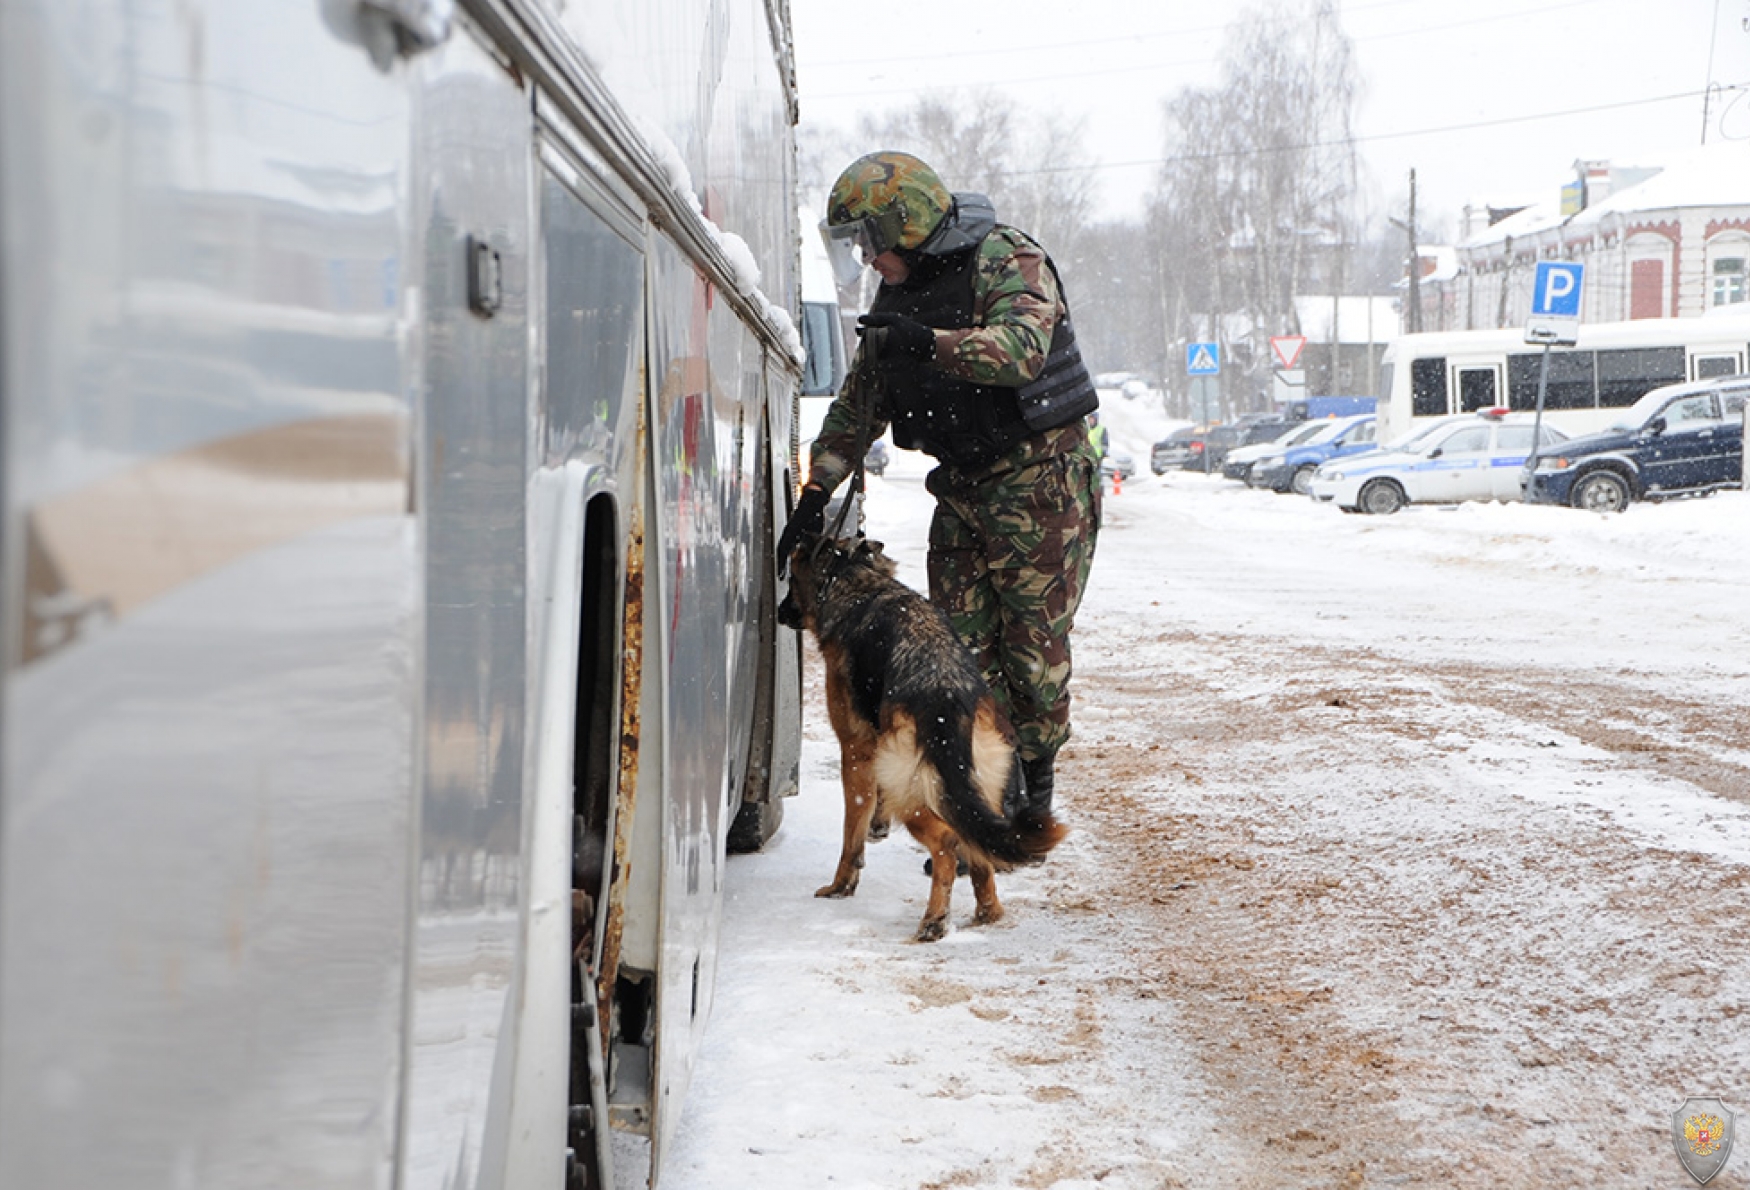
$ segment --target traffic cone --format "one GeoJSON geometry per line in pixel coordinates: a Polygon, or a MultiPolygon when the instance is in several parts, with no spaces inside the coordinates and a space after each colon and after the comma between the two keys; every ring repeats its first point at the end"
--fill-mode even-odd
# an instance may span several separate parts
{"type": "Polygon", "coordinates": [[[1121,495],[1121,473],[1114,469],[1113,476],[1113,496],[1121,495]]]}

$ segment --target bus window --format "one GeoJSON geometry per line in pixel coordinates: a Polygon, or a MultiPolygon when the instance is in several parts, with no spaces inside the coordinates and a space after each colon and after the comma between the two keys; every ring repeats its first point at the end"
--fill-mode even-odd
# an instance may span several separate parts
{"type": "Polygon", "coordinates": [[[839,308],[834,302],[804,301],[802,335],[807,350],[804,377],[801,391],[804,396],[835,395],[845,378],[846,365],[839,327],[839,308]]]}
{"type": "MultiPolygon", "coordinates": [[[[1592,409],[1596,405],[1595,357],[1592,351],[1550,351],[1545,409],[1592,409]]],[[[1542,351],[1512,354],[1508,358],[1509,406],[1516,410],[1536,409],[1543,355],[1542,351]]]]}
{"type": "Polygon", "coordinates": [[[1458,372],[1460,412],[1473,412],[1480,409],[1494,407],[1499,401],[1499,383],[1498,370],[1492,366],[1476,368],[1460,368],[1458,372]]]}
{"type": "Polygon", "coordinates": [[[1599,406],[1608,408],[1627,407],[1653,388],[1684,381],[1684,349],[1680,346],[1611,349],[1598,351],[1598,384],[1599,406]]]}
{"type": "Polygon", "coordinates": [[[1448,413],[1446,378],[1446,362],[1443,357],[1413,359],[1410,364],[1412,416],[1441,416],[1448,413]]]}
{"type": "Polygon", "coordinates": [[[1726,376],[1735,374],[1742,370],[1741,355],[1719,355],[1699,356],[1695,360],[1695,374],[1694,379],[1699,380],[1719,376],[1726,376]]]}

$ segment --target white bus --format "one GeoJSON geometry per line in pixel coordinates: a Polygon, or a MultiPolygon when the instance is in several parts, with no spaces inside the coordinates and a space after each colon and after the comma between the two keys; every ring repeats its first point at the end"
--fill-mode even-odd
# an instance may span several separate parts
{"type": "MultiPolygon", "coordinates": [[[[1750,313],[1718,313],[1700,318],[1643,320],[1580,325],[1577,345],[1551,349],[1544,411],[1551,423],[1574,435],[1606,427],[1613,413],[1632,404],[1647,391],[1661,385],[1745,372],[1750,362],[1750,313]]],[[[1525,412],[1536,408],[1543,347],[1525,343],[1523,329],[1511,329],[1411,334],[1394,339],[1381,358],[1380,440],[1400,437],[1420,421],[1496,406],[1525,412]]]]}
{"type": "Polygon", "coordinates": [[[656,1179],[710,1009],[727,840],[761,841],[798,778],[800,643],[777,625],[772,542],[790,503],[798,381],[793,63],[783,0],[5,0],[0,3],[0,1144],[0,1186],[458,1190],[491,1187],[597,1188],[656,1179]]]}

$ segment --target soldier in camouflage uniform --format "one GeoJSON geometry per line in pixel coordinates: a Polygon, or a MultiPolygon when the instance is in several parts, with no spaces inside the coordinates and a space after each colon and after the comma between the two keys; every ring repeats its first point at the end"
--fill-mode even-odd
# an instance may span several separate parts
{"type": "Polygon", "coordinates": [[[802,533],[820,531],[829,494],[849,475],[860,448],[892,425],[897,446],[928,452],[940,462],[925,483],[938,502],[929,532],[929,598],[946,611],[979,663],[1016,736],[1029,801],[1049,809],[1054,785],[1053,758],[1069,736],[1070,635],[1091,565],[1099,517],[1099,463],[1084,416],[1098,401],[1079,355],[1055,267],[1038,244],[1018,230],[999,224],[983,195],[949,193],[929,166],[906,154],[882,152],[855,161],[834,184],[822,230],[842,281],[854,280],[866,263],[884,282],[858,329],[862,339],[845,386],[831,407],[815,442],[808,481],[778,547],[785,559],[802,533]]]}

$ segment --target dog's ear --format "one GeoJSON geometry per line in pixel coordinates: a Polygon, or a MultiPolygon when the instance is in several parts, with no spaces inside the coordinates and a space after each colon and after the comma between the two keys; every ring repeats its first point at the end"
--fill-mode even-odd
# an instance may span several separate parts
{"type": "Polygon", "coordinates": [[[885,555],[883,542],[867,539],[859,544],[858,559],[881,574],[891,577],[897,572],[897,563],[885,555]]]}

